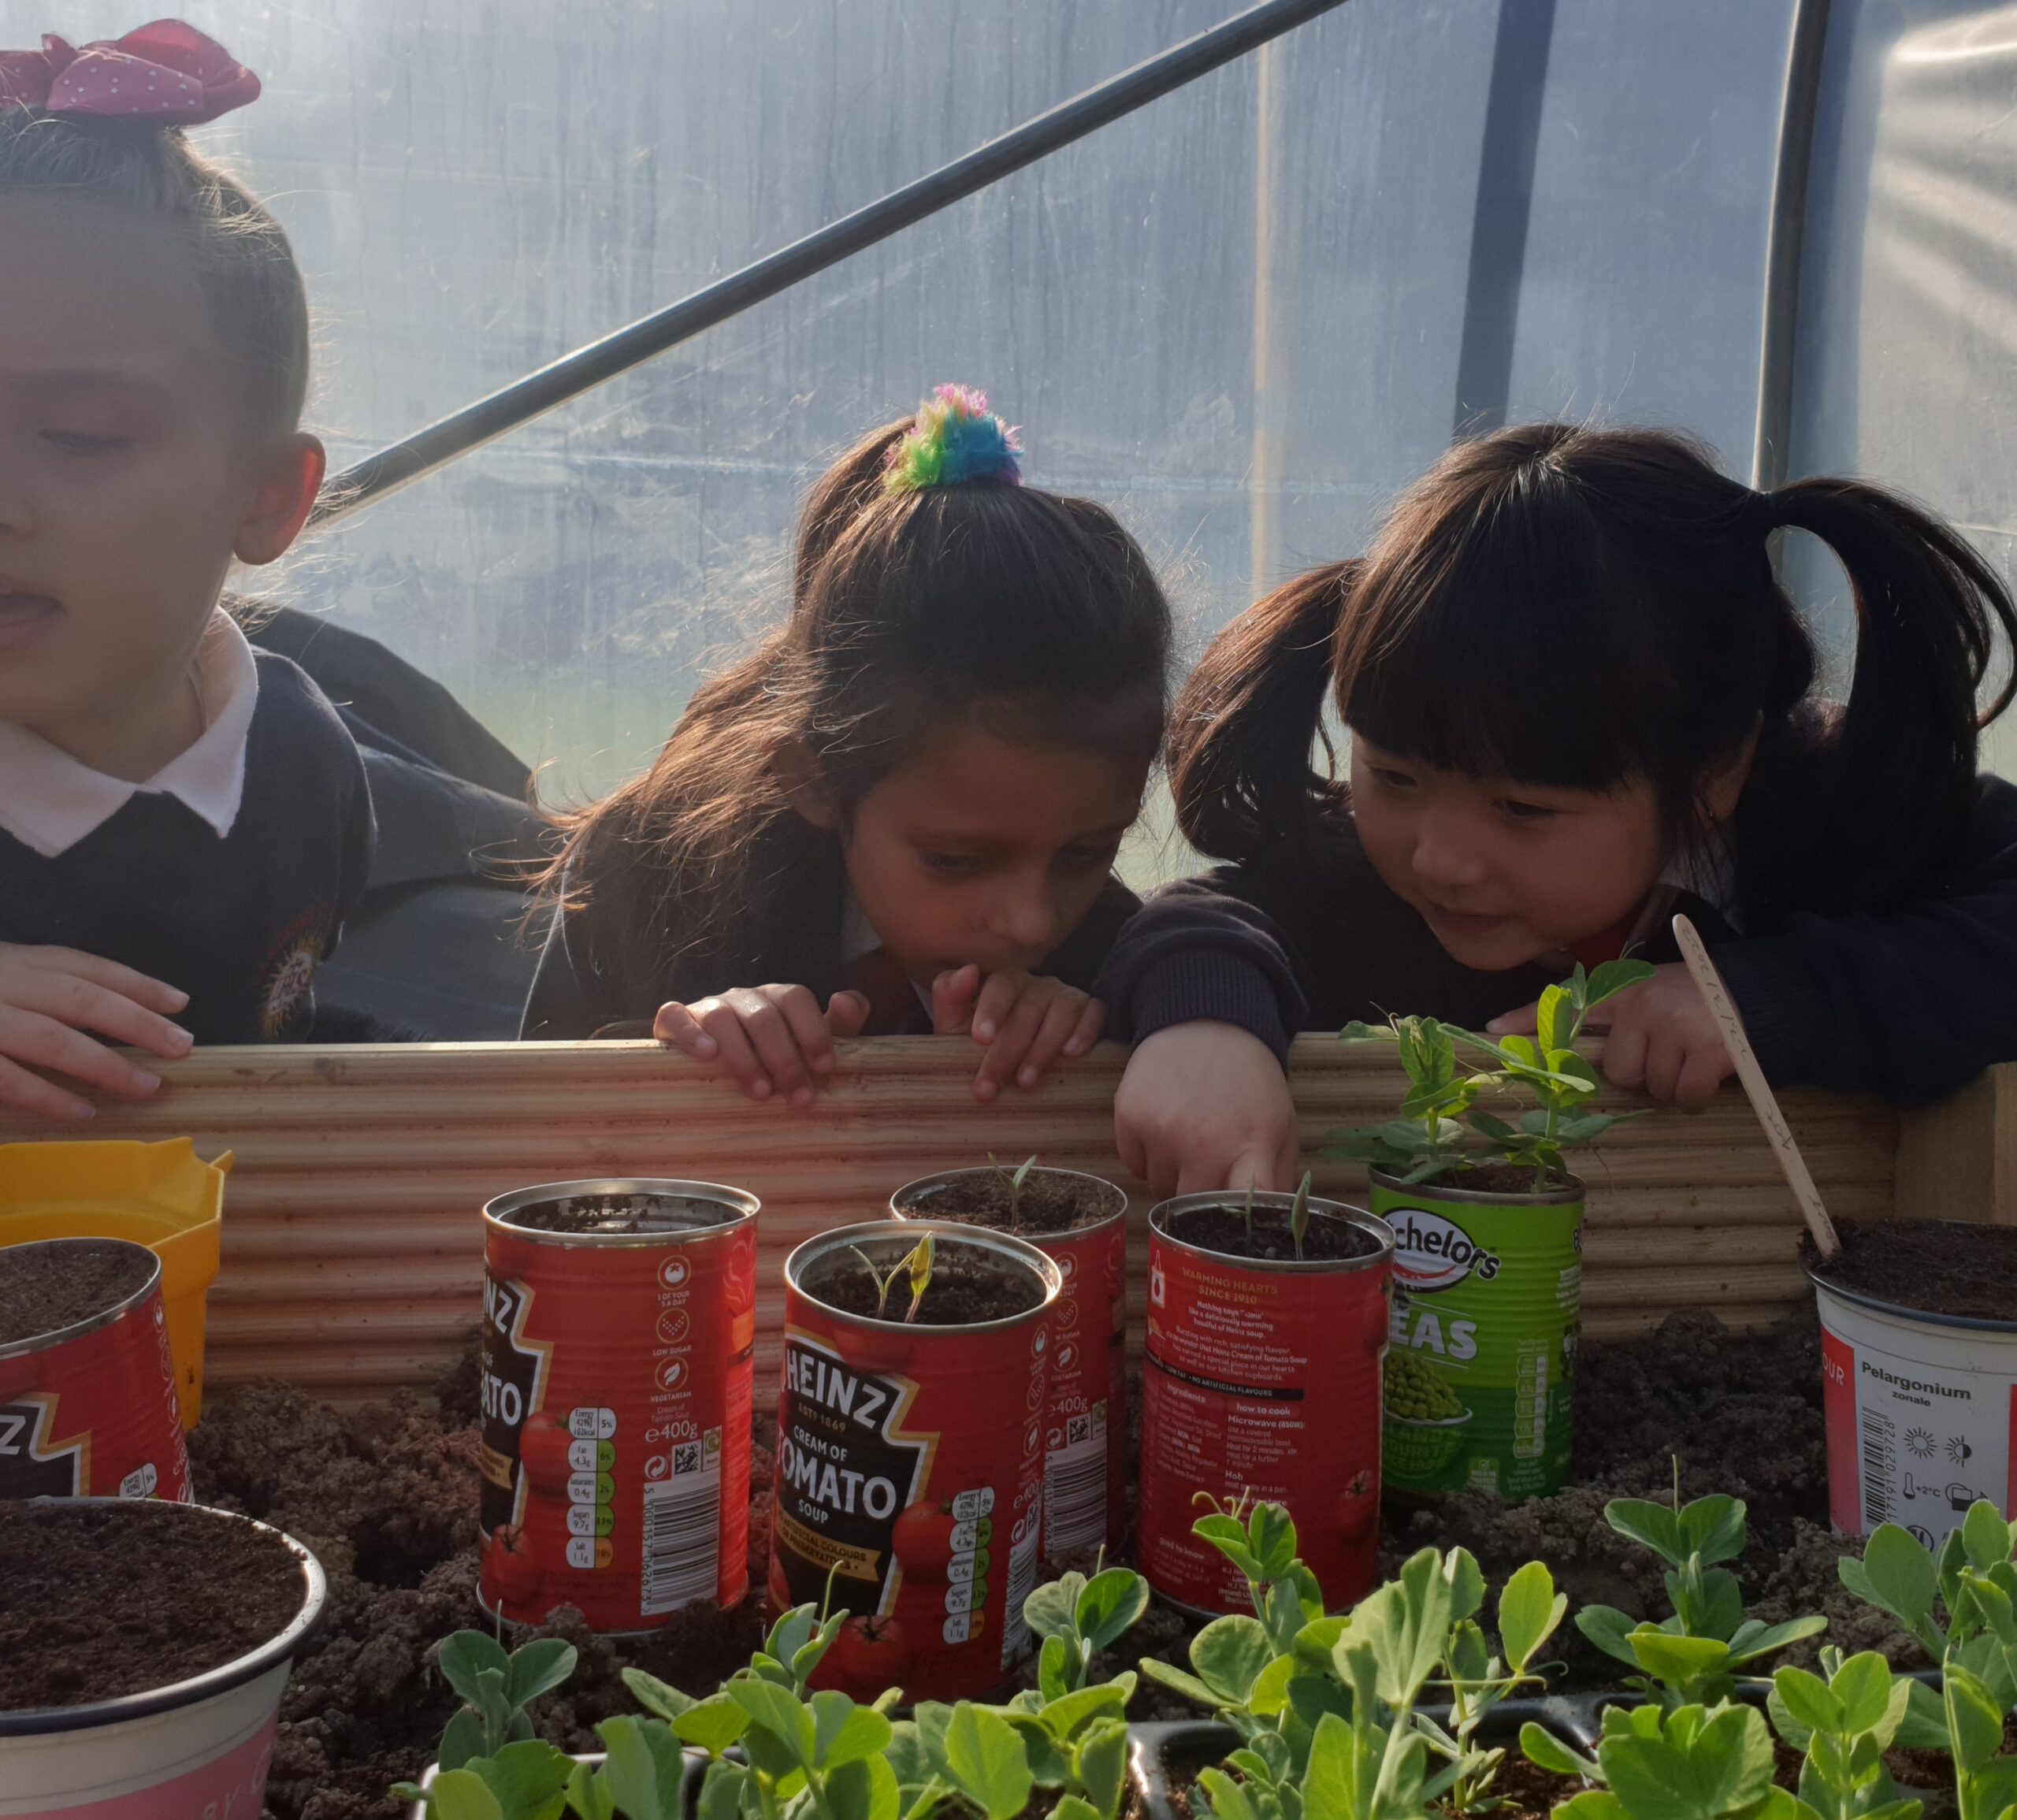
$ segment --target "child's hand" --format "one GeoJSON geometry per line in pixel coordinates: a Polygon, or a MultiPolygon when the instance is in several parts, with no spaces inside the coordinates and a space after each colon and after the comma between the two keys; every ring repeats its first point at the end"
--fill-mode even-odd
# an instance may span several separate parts
{"type": "Polygon", "coordinates": [[[1104,1026],[1106,1008],[1102,1002],[1053,978],[1006,969],[982,978],[979,967],[971,964],[938,975],[932,984],[934,1031],[938,1034],[969,1034],[989,1051],[972,1084],[975,1098],[990,1101],[1012,1077],[1020,1089],[1035,1089],[1056,1061],[1084,1055],[1098,1041],[1104,1026]]]}
{"type": "Polygon", "coordinates": [[[1298,1180],[1301,1168],[1294,1105],[1282,1068],[1268,1046],[1236,1025],[1198,1020],[1165,1027],[1136,1046],[1115,1098],[1115,1124],[1120,1156],[1126,1167],[1161,1196],[1243,1189],[1284,1190],[1298,1180]]]}
{"type": "MultiPolygon", "coordinates": [[[[1591,1013],[1584,1028],[1608,1033],[1603,1065],[1607,1079],[1618,1087],[1642,1090],[1656,1101],[1699,1112],[1713,1099],[1719,1086],[1735,1072],[1718,1031],[1685,965],[1672,962],[1656,968],[1655,977],[1628,990],[1591,1013]]],[[[1535,1008],[1532,1005],[1491,1022],[1486,1028],[1491,1034],[1532,1034],[1536,1029],[1535,1008]]]]}
{"type": "Polygon", "coordinates": [[[117,963],[63,947],[0,944],[0,1102],[53,1119],[78,1123],[94,1116],[94,1107],[30,1070],[44,1068],[132,1098],[145,1098],[159,1088],[159,1078],[82,1033],[87,1030],[164,1057],[180,1057],[193,1047],[190,1033],[168,1020],[188,1004],[186,993],[117,963]]]}
{"type": "Polygon", "coordinates": [[[700,1061],[718,1061],[752,1099],[763,1102],[777,1096],[794,1108],[808,1107],[815,1098],[815,1078],[830,1075],[834,1065],[833,1039],[858,1035],[871,1013],[865,996],[852,990],[834,994],[823,1015],[812,992],[804,986],[774,984],[735,990],[687,1005],[672,1001],[659,1007],[654,1022],[654,1037],[700,1061]]]}

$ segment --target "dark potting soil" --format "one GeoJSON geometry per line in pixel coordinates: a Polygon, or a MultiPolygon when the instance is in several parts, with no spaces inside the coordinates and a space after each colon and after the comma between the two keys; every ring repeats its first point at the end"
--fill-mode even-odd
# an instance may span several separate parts
{"type": "Polygon", "coordinates": [[[177,1504],[149,1502],[111,1504],[4,1501],[0,1510],[0,1712],[74,1707],[165,1687],[223,1666],[269,1642],[299,1616],[306,1593],[300,1561],[276,1536],[177,1504]]]}
{"type": "Polygon", "coordinates": [[[950,1220],[1023,1235],[1063,1234],[1096,1224],[1114,1213],[1120,1203],[1119,1194],[1108,1185],[1067,1172],[1033,1169],[1017,1191],[1012,1189],[1013,1168],[1004,1170],[975,1171],[958,1180],[923,1190],[905,1203],[905,1213],[920,1217],[950,1220]]]}
{"type": "Polygon", "coordinates": [[[1929,1313],[2017,1322],[2017,1228],[1963,1221],[1845,1220],[1835,1223],[1842,1247],[1839,1257],[1823,1265],[1811,1236],[1802,1237],[1801,1263],[1843,1289],[1929,1313]]]}
{"type": "MultiPolygon", "coordinates": [[[[1431,1179],[1417,1185],[1425,1192],[1433,1193],[1439,1190],[1499,1194],[1530,1195],[1536,1192],[1535,1171],[1531,1168],[1502,1162],[1479,1164],[1431,1179]]],[[[1552,1192],[1567,1187],[1570,1184],[1558,1179],[1544,1183],[1540,1192],[1552,1192]]]]}
{"type": "Polygon", "coordinates": [[[594,1197],[576,1197],[531,1204],[508,1216],[503,1224],[526,1230],[568,1235],[691,1231],[721,1225],[734,1217],[735,1209],[718,1201],[657,1194],[621,1194],[594,1197]]]}
{"type": "MultiPolygon", "coordinates": [[[[1228,1206],[1191,1209],[1168,1217],[1166,1228],[1173,1239],[1222,1255],[1259,1261],[1288,1261],[1298,1257],[1286,1209],[1255,1208],[1250,1232],[1244,1209],[1237,1203],[1228,1206]]],[[[1303,1261],[1340,1261],[1370,1257],[1379,1250],[1379,1242],[1372,1234],[1349,1220],[1312,1209],[1300,1254],[1303,1261]]]]}
{"type": "Polygon", "coordinates": [[[117,1239],[46,1241],[0,1247],[0,1346],[54,1333],[117,1306],[143,1287],[154,1271],[153,1255],[143,1246],[117,1239]]]}
{"type": "MultiPolygon", "coordinates": [[[[915,1326],[922,1328],[970,1325],[1019,1316],[1040,1306],[1043,1299],[1042,1285],[1032,1268],[983,1246],[942,1237],[937,1242],[930,1279],[921,1301],[915,1326]]],[[[804,1291],[829,1307],[858,1317],[878,1316],[879,1294],[869,1272],[852,1248],[842,1247],[813,1261],[800,1280],[804,1291]]],[[[860,1247],[879,1272],[886,1273],[909,1253],[913,1241],[877,1239],[860,1247]]],[[[901,1322],[910,1308],[912,1296],[908,1275],[900,1272],[881,1312],[884,1318],[901,1322]]]]}

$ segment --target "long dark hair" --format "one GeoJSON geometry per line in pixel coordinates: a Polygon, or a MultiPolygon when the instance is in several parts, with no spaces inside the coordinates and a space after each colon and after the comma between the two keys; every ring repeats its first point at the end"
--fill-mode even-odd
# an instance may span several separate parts
{"type": "Polygon", "coordinates": [[[1317,869],[1348,835],[1349,801],[1321,728],[1327,694],[1350,727],[1397,754],[1439,767],[1551,786],[1605,790],[1635,777],[1651,782],[1673,841],[1694,838],[1702,782],[1758,732],[1758,752],[1733,830],[1746,911],[1766,922],[1797,908],[1837,912],[1894,903],[1922,879],[1956,839],[1973,795],[1978,731],[2009,704],[2010,680],[1980,712],[1977,700],[1997,649],[2017,631],[2010,595],[1983,559],[1945,524],[1890,492],[1850,480],[1810,477],[1763,494],[1718,474],[1706,451],[1675,434],[1547,424],[1509,429],[1454,448],[1397,502],[1362,562],[1315,570],[1262,599],[1217,638],[1173,708],[1169,764],[1180,826],[1201,851],[1236,860],[1292,851],[1317,869]],[[1857,632],[1852,685],[1838,709],[1815,699],[1820,664],[1813,639],[1774,574],[1767,540],[1785,526],[1820,537],[1843,565],[1854,594],[1857,632]]]}
{"type": "Polygon", "coordinates": [[[1172,634],[1169,608],[1146,557],[1107,509],[1093,502],[990,481],[886,492],[889,453],[911,426],[908,418],[876,430],[847,451],[813,488],[797,527],[789,615],[753,652],[700,686],[649,771],[566,823],[566,849],[546,878],[548,893],[626,927],[662,975],[756,982],[748,969],[793,964],[791,977],[816,980],[830,971],[838,930],[823,926],[820,907],[838,904],[839,841],[797,814],[780,751],[800,744],[843,817],[931,730],[973,718],[1007,737],[1098,752],[1146,765],[1162,740],[1172,634]]]}

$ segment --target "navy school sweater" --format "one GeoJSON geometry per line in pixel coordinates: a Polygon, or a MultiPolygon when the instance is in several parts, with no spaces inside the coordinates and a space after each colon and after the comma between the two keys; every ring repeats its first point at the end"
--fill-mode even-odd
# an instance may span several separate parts
{"type": "Polygon", "coordinates": [[[0,942],[72,948],[124,964],[188,992],[190,1004],[176,1019],[201,1045],[303,1039],[314,1016],[313,974],[366,888],[374,830],[362,760],[329,702],[292,660],[256,652],[259,693],[247,733],[243,799],[228,835],[223,837],[173,795],[139,790],[102,826],[61,855],[46,858],[0,830],[0,942]]]}
{"type": "MultiPolygon", "coordinates": [[[[1796,912],[1777,926],[1739,937],[1714,908],[1685,895],[1674,907],[1694,919],[1730,988],[1766,1075],[1774,1085],[1871,1093],[1902,1106],[1929,1102],[1952,1091],[1990,1064],[2017,1059],[2017,786],[1983,775],[1962,840],[1913,901],[1900,908],[1831,917],[1796,912]]],[[[1283,1056],[1291,1033],[1396,1014],[1429,1015],[1471,1028],[1532,1002],[1561,970],[1532,965],[1495,974],[1466,969],[1447,953],[1425,923],[1381,881],[1353,837],[1320,878],[1293,861],[1270,860],[1230,865],[1156,892],[1116,940],[1096,989],[1110,1005],[1109,1034],[1136,1042],[1170,1024],[1207,1019],[1245,1028],[1283,1056]]],[[[1678,959],[1665,927],[1640,953],[1655,963],[1678,959]]]]}

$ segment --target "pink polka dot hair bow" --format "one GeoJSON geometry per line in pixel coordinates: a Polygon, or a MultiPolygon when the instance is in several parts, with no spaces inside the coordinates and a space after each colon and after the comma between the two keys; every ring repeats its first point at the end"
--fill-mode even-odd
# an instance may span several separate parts
{"type": "Polygon", "coordinates": [[[0,51],[0,107],[19,105],[57,115],[154,119],[173,126],[206,124],[258,98],[260,80],[214,40],[183,21],[162,19],[113,40],[98,41],[76,49],[59,36],[45,34],[40,50],[0,51]]]}

